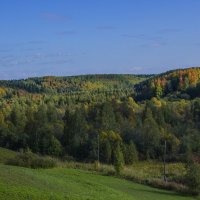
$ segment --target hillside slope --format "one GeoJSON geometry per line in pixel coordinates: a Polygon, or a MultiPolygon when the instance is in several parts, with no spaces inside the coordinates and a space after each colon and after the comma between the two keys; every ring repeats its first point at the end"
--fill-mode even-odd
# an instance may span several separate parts
{"type": "Polygon", "coordinates": [[[118,74],[120,75],[114,74],[103,74],[101,75],[86,75],[63,77],[58,77],[50,76],[34,78],[30,78],[22,80],[0,81],[0,87],[4,87],[8,88],[19,89],[32,93],[68,93],[86,91],[102,91],[126,89],[132,89],[135,84],[145,80],[152,76],[146,75],[126,75],[118,74]]]}
{"type": "Polygon", "coordinates": [[[186,94],[190,97],[194,98],[200,96],[200,67],[196,67],[194,68],[180,69],[169,71],[165,73],[159,74],[153,77],[135,85],[136,92],[139,100],[144,99],[149,99],[153,97],[164,97],[167,95],[175,93],[186,94]]]}
{"type": "Polygon", "coordinates": [[[150,187],[137,184],[127,181],[112,177],[102,176],[88,172],[79,170],[58,168],[46,170],[35,170],[8,166],[4,165],[0,165],[0,200],[25,200],[29,199],[34,200],[62,200],[66,199],[73,200],[120,200],[167,200],[198,200],[198,198],[189,197],[185,197],[181,196],[176,193],[163,190],[155,189],[150,187]]]}
{"type": "MultiPolygon", "coordinates": [[[[186,100],[181,97],[174,100],[168,99],[158,99],[154,98],[150,101],[135,101],[136,94],[134,90],[134,85],[136,81],[136,77],[129,75],[87,75],[89,76],[71,77],[48,77],[15,81],[1,82],[14,84],[12,89],[10,84],[7,92],[4,87],[0,92],[0,125],[0,146],[19,151],[20,149],[29,148],[35,153],[57,156],[64,155],[69,155],[80,161],[88,160],[93,162],[97,157],[97,132],[102,137],[100,153],[100,160],[107,163],[113,163],[114,148],[115,142],[123,141],[121,148],[132,148],[139,155],[139,159],[159,159],[162,157],[163,141],[167,139],[168,146],[167,152],[170,160],[183,160],[187,157],[180,156],[191,152],[198,156],[200,151],[199,143],[200,139],[199,133],[200,127],[200,99],[197,98],[190,101],[186,100]],[[28,87],[32,84],[25,84],[32,80],[37,85],[45,85],[44,88],[54,88],[65,89],[58,83],[71,87],[74,85],[74,90],[64,93],[51,92],[31,93],[26,89],[21,86],[17,85],[22,83],[28,87]],[[104,89],[96,89],[103,84],[104,89]],[[105,157],[105,148],[108,153],[105,157]],[[76,85],[78,89],[75,93],[76,85]],[[127,86],[127,90],[122,88],[127,86]]],[[[169,94],[163,88],[168,87],[174,80],[185,80],[189,80],[189,86],[198,85],[199,79],[199,68],[190,68],[192,69],[177,70],[159,75],[139,84],[138,94],[145,95],[151,98],[148,94],[156,95],[163,97],[169,94]],[[161,81],[157,81],[162,79],[163,87],[153,84],[161,81]],[[192,80],[193,74],[196,78],[192,80]],[[148,85],[152,83],[152,88],[148,85]]],[[[123,150],[123,154],[126,164],[130,162],[128,158],[128,153],[123,150]]],[[[177,84],[173,84],[172,94],[179,91],[177,84]]],[[[180,95],[185,95],[186,89],[180,88],[180,95]]]]}
{"type": "Polygon", "coordinates": [[[7,161],[7,160],[12,158],[16,156],[17,153],[11,150],[4,148],[0,147],[0,163],[3,163],[7,161]]]}

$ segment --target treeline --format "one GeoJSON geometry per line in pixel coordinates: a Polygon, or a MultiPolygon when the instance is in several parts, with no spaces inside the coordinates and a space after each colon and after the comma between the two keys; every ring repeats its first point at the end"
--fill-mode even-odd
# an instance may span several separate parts
{"type": "Polygon", "coordinates": [[[53,96],[59,104],[65,105],[81,103],[98,103],[112,100],[113,99],[119,99],[126,98],[135,94],[134,87],[135,84],[147,79],[150,75],[114,75],[111,74],[107,75],[88,75],[69,77],[51,77],[31,78],[23,80],[0,81],[0,106],[5,102],[11,104],[15,101],[16,98],[25,98],[32,101],[43,99],[47,99],[51,96],[53,96]]]}
{"type": "Polygon", "coordinates": [[[124,75],[107,74],[103,75],[87,75],[67,77],[56,77],[50,76],[38,78],[32,78],[21,80],[0,81],[0,87],[3,87],[23,90],[30,93],[66,93],[70,94],[72,93],[89,91],[92,92],[100,92],[118,90],[122,90],[126,89],[133,90],[134,84],[138,83],[150,77],[149,75],[124,75]]]}
{"type": "Polygon", "coordinates": [[[130,164],[139,159],[162,159],[164,146],[164,141],[167,141],[167,151],[168,159],[173,160],[178,160],[189,157],[199,155],[200,151],[200,99],[172,101],[160,100],[154,97],[150,100],[136,103],[132,97],[125,97],[122,99],[116,97],[112,100],[106,100],[101,102],[75,101],[68,101],[63,96],[51,95],[41,95],[33,98],[32,96],[15,97],[11,100],[7,100],[1,101],[0,120],[0,146],[15,150],[26,149],[30,149],[34,152],[44,155],[60,156],[67,159],[75,159],[81,161],[92,161],[97,160],[98,154],[98,141],[100,148],[100,161],[107,163],[114,163],[116,154],[122,155],[125,163],[130,164]],[[63,98],[62,104],[60,99],[63,98]]]}

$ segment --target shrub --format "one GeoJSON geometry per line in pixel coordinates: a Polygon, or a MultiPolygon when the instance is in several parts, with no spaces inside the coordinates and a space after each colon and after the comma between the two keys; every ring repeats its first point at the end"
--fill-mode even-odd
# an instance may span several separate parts
{"type": "Polygon", "coordinates": [[[123,154],[121,150],[121,148],[119,144],[118,143],[115,151],[114,154],[114,167],[117,174],[120,174],[123,169],[124,165],[124,161],[123,154]]]}
{"type": "Polygon", "coordinates": [[[6,163],[6,164],[11,165],[24,167],[31,168],[35,168],[33,169],[40,168],[52,168],[56,166],[56,161],[54,159],[50,158],[41,157],[29,151],[22,153],[20,153],[13,158],[9,159],[6,163]]]}
{"type": "Polygon", "coordinates": [[[61,158],[63,162],[74,162],[75,160],[76,159],[72,156],[68,155],[65,155],[61,158]]]}
{"type": "Polygon", "coordinates": [[[100,162],[99,161],[95,161],[94,164],[94,170],[97,171],[99,170],[100,166],[100,162]]]}
{"type": "Polygon", "coordinates": [[[49,155],[58,156],[60,156],[62,152],[62,147],[59,141],[60,140],[58,140],[54,137],[52,137],[50,143],[49,147],[48,152],[49,155]]]}
{"type": "Polygon", "coordinates": [[[191,162],[191,163],[188,164],[186,168],[187,168],[186,178],[186,182],[188,186],[191,190],[192,191],[198,193],[200,192],[200,166],[196,163],[191,162]]]}
{"type": "Polygon", "coordinates": [[[52,168],[56,166],[56,161],[54,159],[50,158],[46,158],[38,157],[37,159],[33,160],[33,162],[31,164],[31,168],[52,168]]]}

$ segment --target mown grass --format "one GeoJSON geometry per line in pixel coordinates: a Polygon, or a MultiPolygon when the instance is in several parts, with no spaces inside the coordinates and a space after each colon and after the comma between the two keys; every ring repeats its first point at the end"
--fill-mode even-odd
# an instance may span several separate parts
{"type": "Polygon", "coordinates": [[[87,171],[75,169],[60,168],[48,169],[31,169],[0,164],[0,199],[5,200],[53,200],[60,200],[64,199],[77,200],[95,200],[93,199],[102,200],[152,200],[196,200],[200,198],[182,196],[174,192],[167,191],[153,188],[146,186],[138,184],[125,180],[113,177],[105,176],[100,175],[94,172],[87,171]]]}
{"type": "MultiPolygon", "coordinates": [[[[186,170],[184,164],[180,163],[171,163],[167,164],[167,173],[169,182],[165,184],[162,179],[163,175],[163,164],[158,162],[138,162],[133,165],[129,166],[125,166],[124,170],[120,176],[116,177],[115,171],[113,166],[101,164],[97,171],[95,164],[89,163],[68,162],[64,162],[57,160],[58,168],[52,169],[52,173],[58,172],[58,177],[62,170],[66,170],[62,172],[68,174],[66,175],[70,175],[71,170],[77,170],[77,173],[81,172],[84,174],[90,174],[91,177],[94,176],[104,177],[105,180],[107,176],[99,176],[102,175],[109,175],[111,179],[114,178],[113,180],[118,180],[122,184],[124,184],[125,179],[131,181],[125,183],[133,184],[136,188],[137,184],[134,183],[142,183],[143,185],[148,185],[159,188],[177,191],[183,193],[187,193],[188,191],[187,187],[177,182],[185,176],[186,170]]],[[[0,199],[5,199],[3,194],[5,193],[7,199],[17,199],[21,199],[20,195],[22,195],[22,199],[37,199],[41,194],[41,199],[82,199],[82,192],[77,189],[83,185],[74,185],[73,188],[78,188],[74,191],[79,191],[80,195],[76,198],[75,193],[68,197],[68,195],[65,196],[65,191],[63,190],[61,194],[57,194],[56,189],[53,193],[53,196],[42,193],[38,189],[44,188],[46,184],[46,190],[51,193],[52,184],[49,184],[50,177],[46,174],[49,170],[37,170],[29,171],[28,169],[11,167],[11,166],[8,167],[8,171],[5,173],[2,171],[6,171],[2,165],[0,169],[0,199]],[[21,169],[26,176],[20,177],[21,169]],[[15,184],[15,182],[23,182],[23,184],[15,184]],[[40,180],[42,184],[37,184],[40,180]],[[10,184],[13,179],[16,180],[10,184]],[[37,180],[34,184],[33,180],[37,180]],[[15,194],[16,193],[17,197],[15,198],[15,194]],[[14,186],[12,185],[14,182],[14,186]],[[26,186],[25,181],[27,184],[26,186]]],[[[0,148],[0,162],[6,163],[10,159],[20,154],[6,149],[0,148]]],[[[87,183],[93,187],[93,190],[95,190],[95,184],[98,183],[101,178],[97,178],[96,182],[93,186],[93,183],[87,183]]],[[[72,177],[68,176],[69,180],[65,180],[62,184],[71,184],[70,181],[72,177]]],[[[63,180],[56,177],[55,183],[63,180]]],[[[115,187],[117,183],[115,182],[111,189],[117,189],[115,187]]],[[[103,185],[107,187],[106,180],[103,185]]],[[[79,177],[76,182],[80,183],[79,177]]],[[[83,199],[87,199],[83,194],[83,199]]],[[[74,176],[80,176],[75,173],[74,176]]],[[[61,189],[63,187],[61,183],[60,185],[61,189]]],[[[118,199],[116,196],[112,199],[118,199]]],[[[156,191],[156,189],[152,189],[152,190],[156,191]]],[[[112,191],[109,192],[112,194],[112,191]]],[[[178,194],[174,193],[170,193],[173,194],[178,194]]],[[[140,186],[145,187],[147,186],[140,186]]]]}

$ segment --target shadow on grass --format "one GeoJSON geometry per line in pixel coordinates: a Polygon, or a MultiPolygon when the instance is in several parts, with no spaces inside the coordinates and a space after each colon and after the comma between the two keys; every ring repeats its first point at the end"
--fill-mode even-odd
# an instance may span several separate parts
{"type": "Polygon", "coordinates": [[[157,194],[164,195],[172,196],[187,197],[185,196],[189,197],[188,196],[195,198],[193,199],[198,199],[199,200],[199,198],[191,195],[185,194],[177,193],[173,191],[166,191],[161,189],[160,191],[156,190],[157,189],[150,191],[152,190],[144,189],[133,189],[133,190],[141,192],[144,192],[157,194]]]}

